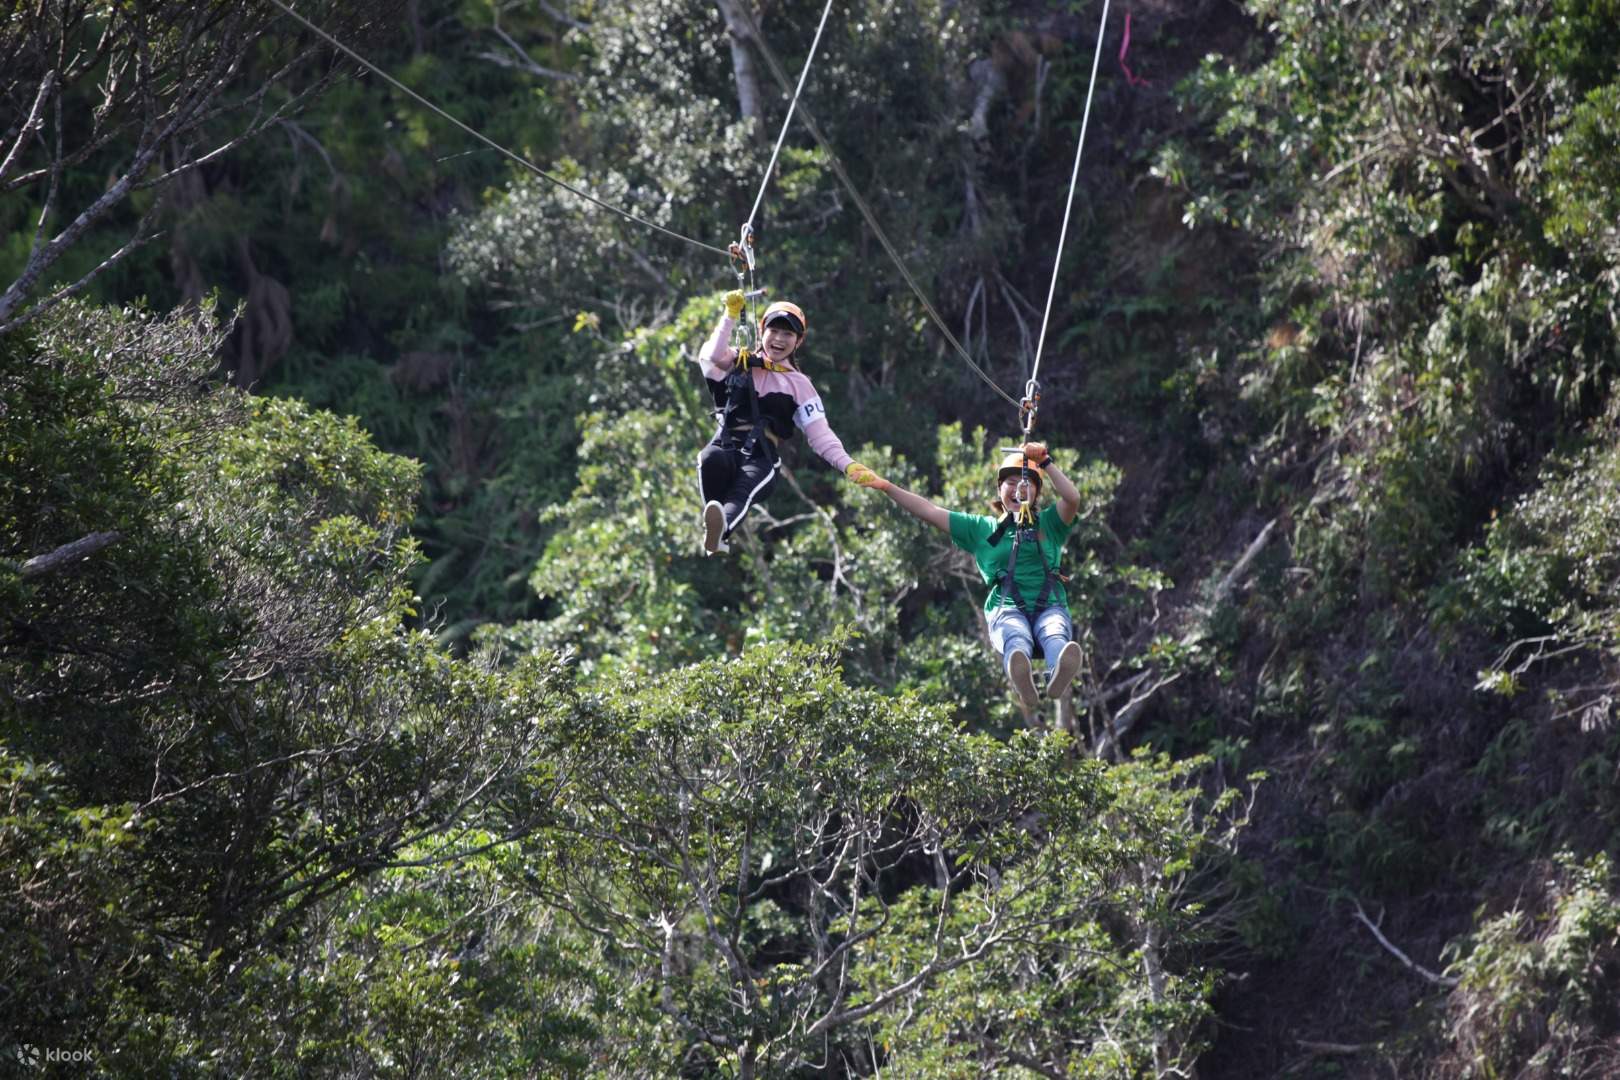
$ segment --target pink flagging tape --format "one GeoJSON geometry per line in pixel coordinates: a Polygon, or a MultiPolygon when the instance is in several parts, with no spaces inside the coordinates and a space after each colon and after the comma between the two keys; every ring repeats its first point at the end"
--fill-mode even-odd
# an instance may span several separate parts
{"type": "Polygon", "coordinates": [[[1123,38],[1118,57],[1119,64],[1126,77],[1128,84],[1132,86],[1152,86],[1151,81],[1145,78],[1136,76],[1126,62],[1131,40],[1131,14],[1128,9],[1126,13],[1123,38]]]}

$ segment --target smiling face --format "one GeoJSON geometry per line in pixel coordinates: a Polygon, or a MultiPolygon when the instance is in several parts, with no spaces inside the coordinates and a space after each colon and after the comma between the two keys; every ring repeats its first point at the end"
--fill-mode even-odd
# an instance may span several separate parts
{"type": "Polygon", "coordinates": [[[781,322],[774,322],[766,325],[761,338],[761,347],[767,358],[778,363],[785,363],[792,355],[802,339],[801,335],[794,333],[781,322]]]}
{"type": "Polygon", "coordinates": [[[1039,476],[1032,471],[1026,484],[1019,473],[1011,472],[998,482],[998,495],[1001,503],[1007,512],[1016,512],[1026,500],[1032,508],[1039,505],[1041,488],[1039,476]],[[1025,497],[1021,499],[1021,492],[1025,497]]]}

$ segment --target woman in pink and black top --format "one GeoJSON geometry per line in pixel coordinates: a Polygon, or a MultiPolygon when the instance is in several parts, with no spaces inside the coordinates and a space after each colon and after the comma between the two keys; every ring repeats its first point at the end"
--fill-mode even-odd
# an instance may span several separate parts
{"type": "Polygon", "coordinates": [[[872,473],[853,461],[828,423],[823,403],[809,379],[797,369],[794,358],[807,330],[804,312],[796,305],[783,301],[772,303],[761,317],[758,354],[743,353],[747,363],[738,365],[739,353],[727,343],[745,302],[742,292],[734,291],[726,295],[726,311],[696,357],[711,393],[719,423],[715,435],[699,454],[699,482],[705,505],[702,512],[703,546],[707,554],[729,550],[726,540],[751,507],[767,495],[779,471],[778,444],[802,429],[811,448],[833,467],[860,484],[872,473]]]}

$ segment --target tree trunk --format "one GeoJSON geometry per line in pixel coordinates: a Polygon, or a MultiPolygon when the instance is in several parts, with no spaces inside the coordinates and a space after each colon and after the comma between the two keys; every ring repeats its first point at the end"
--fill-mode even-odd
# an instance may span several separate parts
{"type": "Polygon", "coordinates": [[[741,6],[751,0],[715,0],[725,21],[738,95],[739,111],[742,118],[758,121],[762,118],[762,96],[757,68],[747,41],[751,34],[750,23],[741,6]]]}

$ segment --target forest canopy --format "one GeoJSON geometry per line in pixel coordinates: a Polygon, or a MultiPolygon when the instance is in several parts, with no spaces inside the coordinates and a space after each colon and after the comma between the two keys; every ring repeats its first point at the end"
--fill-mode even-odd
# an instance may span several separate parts
{"type": "Polygon", "coordinates": [[[107,1076],[1611,1076],[1619,1067],[1620,423],[1620,6],[1613,0],[1012,4],[997,0],[819,2],[438,0],[336,4],[46,1],[11,6],[0,35],[0,781],[0,1061],[107,1076]],[[949,536],[787,437],[778,481],[714,557],[703,554],[696,456],[716,426],[700,354],[734,288],[762,289],[726,341],[759,345],[763,304],[791,300],[808,326],[795,359],[845,450],[877,477],[951,511],[988,515],[1006,448],[1039,438],[1078,496],[1060,565],[1082,661],[1070,690],[1025,715],[991,642],[979,567],[949,536]],[[754,271],[722,253],[752,222],[754,271]]]}

